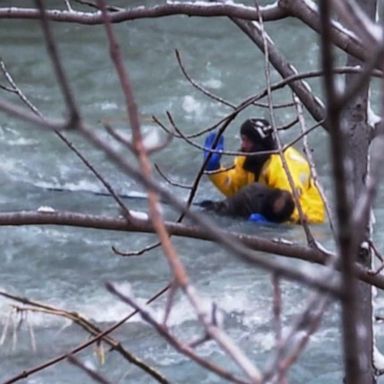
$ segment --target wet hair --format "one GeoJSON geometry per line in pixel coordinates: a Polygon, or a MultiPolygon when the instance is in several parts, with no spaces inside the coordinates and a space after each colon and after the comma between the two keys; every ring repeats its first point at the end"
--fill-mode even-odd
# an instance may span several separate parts
{"type": "Polygon", "coordinates": [[[294,210],[295,206],[292,196],[288,191],[277,189],[271,189],[269,194],[266,195],[262,206],[261,213],[268,221],[279,223],[283,222],[288,221],[292,214],[294,210]]]}
{"type": "Polygon", "coordinates": [[[253,119],[248,119],[241,125],[240,130],[240,134],[245,136],[251,140],[254,145],[254,151],[264,151],[273,150],[277,148],[276,141],[274,136],[273,129],[271,125],[266,119],[252,118],[253,119]]]}

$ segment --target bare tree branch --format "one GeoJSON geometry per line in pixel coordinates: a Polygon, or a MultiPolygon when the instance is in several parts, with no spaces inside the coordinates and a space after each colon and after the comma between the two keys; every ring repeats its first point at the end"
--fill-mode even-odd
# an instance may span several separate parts
{"type": "MultiPolygon", "coordinates": [[[[360,39],[345,27],[334,21],[330,21],[329,26],[329,37],[336,45],[347,53],[352,55],[362,60],[369,59],[369,56],[365,48],[361,43],[360,39]]],[[[322,33],[322,26],[317,4],[311,0],[298,2],[294,0],[279,0],[279,6],[287,12],[288,14],[301,20],[307,25],[320,34],[322,33]]]]}
{"type": "MultiPolygon", "coordinates": [[[[102,184],[114,199],[120,207],[126,218],[132,220],[130,213],[126,206],[122,200],[114,190],[110,184],[106,180],[86,158],[65,136],[61,131],[54,129],[55,133],[64,144],[71,150],[96,177],[102,184]]],[[[26,96],[17,85],[11,75],[6,68],[4,62],[0,60],[0,67],[6,78],[9,83],[14,91],[28,108],[43,120],[46,120],[46,118],[40,111],[26,96]]]]}
{"type": "MultiPolygon", "coordinates": [[[[289,84],[290,87],[295,94],[297,94],[300,99],[316,121],[319,121],[323,119],[325,115],[324,106],[320,99],[314,96],[308,84],[301,81],[297,81],[289,84]]],[[[292,65],[288,63],[277,49],[272,43],[272,42],[268,37],[267,44],[269,55],[269,60],[274,67],[280,74],[284,78],[297,74],[297,70],[292,65]]],[[[265,53],[264,40],[262,35],[262,31],[259,24],[255,22],[250,22],[232,18],[230,19],[257,45],[261,51],[265,53]]]]}
{"type": "Polygon", "coordinates": [[[72,128],[76,128],[80,120],[80,113],[72,91],[70,87],[57,49],[53,37],[51,29],[49,25],[48,20],[44,6],[42,0],[35,0],[37,5],[38,10],[40,14],[40,17],[49,56],[50,56],[53,64],[53,68],[63,95],[65,100],[66,106],[68,107],[69,113],[68,127],[72,128]]]}
{"type": "Polygon", "coordinates": [[[303,227],[308,243],[311,247],[316,247],[316,243],[310,230],[302,209],[298,193],[295,187],[293,177],[283,153],[283,147],[278,133],[276,128],[275,117],[272,98],[270,73],[269,62],[269,46],[268,42],[269,38],[265,31],[263,21],[260,14],[258,23],[260,27],[260,32],[263,43],[263,49],[265,60],[264,67],[265,65],[265,75],[266,79],[269,109],[270,118],[276,139],[277,147],[281,162],[291,190],[290,191],[295,202],[295,206],[298,211],[300,223],[303,227]]]}
{"type": "MultiPolygon", "coordinates": [[[[87,332],[93,336],[98,336],[104,332],[83,316],[76,312],[72,312],[49,305],[31,300],[27,298],[10,294],[4,291],[0,291],[0,295],[14,301],[19,302],[25,305],[29,305],[29,307],[19,307],[21,311],[30,312],[40,312],[69,319],[81,327],[87,332]]],[[[112,350],[118,352],[121,356],[147,373],[152,376],[152,378],[161,383],[169,383],[168,380],[155,369],[147,364],[123,347],[123,345],[106,334],[101,339],[110,346],[111,346],[112,350]]]]}
{"type": "MultiPolygon", "coordinates": [[[[143,319],[155,328],[157,332],[163,336],[171,345],[179,351],[195,361],[197,363],[209,370],[226,379],[239,384],[249,383],[249,381],[240,379],[226,370],[217,365],[212,363],[196,354],[192,348],[176,339],[173,335],[171,335],[166,326],[157,322],[151,315],[149,311],[132,298],[122,294],[111,283],[107,283],[106,287],[111,292],[140,313],[143,319]]],[[[252,383],[259,383],[259,376],[255,374],[255,377],[250,378],[252,383]]],[[[215,327],[211,326],[211,332],[215,332],[215,327]]],[[[242,364],[248,364],[246,362],[242,364]]]]}
{"type": "MultiPolygon", "coordinates": [[[[139,312],[137,311],[133,311],[115,324],[89,340],[73,349],[69,352],[53,358],[46,362],[31,369],[25,370],[18,375],[7,380],[2,384],[11,384],[28,377],[33,374],[37,373],[68,358],[69,355],[73,355],[83,350],[89,346],[100,341],[103,338],[118,328],[127,321],[139,312]]],[[[170,288],[167,286],[160,290],[147,301],[147,304],[149,304],[156,300],[166,292],[170,288]]]]}
{"type": "MultiPolygon", "coordinates": [[[[138,7],[124,10],[119,8],[108,9],[111,22],[114,23],[143,18],[155,18],[174,15],[182,15],[206,17],[221,16],[231,16],[240,18],[253,20],[257,19],[258,15],[253,7],[239,6],[232,4],[207,3],[203,4],[174,2],[166,4],[149,7],[138,7]]],[[[103,18],[99,12],[78,12],[74,13],[66,10],[47,10],[47,17],[53,21],[62,22],[71,22],[90,25],[103,24],[103,18]]],[[[29,8],[4,7],[0,9],[0,18],[11,19],[39,19],[39,13],[37,10],[29,8]]],[[[286,16],[285,12],[280,8],[276,5],[262,8],[263,16],[264,20],[277,20],[286,16]]]]}
{"type": "Polygon", "coordinates": [[[347,192],[347,180],[345,167],[346,157],[343,134],[340,127],[340,111],[337,107],[335,102],[338,96],[335,88],[334,79],[332,71],[333,61],[331,44],[330,27],[331,1],[325,0],[320,3],[320,12],[322,24],[322,48],[323,66],[325,73],[324,81],[327,100],[328,119],[330,128],[331,146],[336,196],[336,208],[338,224],[338,242],[340,263],[342,272],[343,295],[342,308],[343,336],[344,362],[345,366],[346,382],[350,383],[362,381],[363,370],[362,361],[359,357],[360,345],[360,338],[357,331],[358,322],[357,299],[357,287],[352,270],[356,259],[357,245],[351,235],[351,203],[350,196],[347,192]]]}
{"type": "Polygon", "coordinates": [[[105,379],[102,375],[84,365],[80,360],[71,355],[68,356],[68,361],[72,364],[84,371],[92,380],[101,384],[111,384],[110,382],[105,379]]]}

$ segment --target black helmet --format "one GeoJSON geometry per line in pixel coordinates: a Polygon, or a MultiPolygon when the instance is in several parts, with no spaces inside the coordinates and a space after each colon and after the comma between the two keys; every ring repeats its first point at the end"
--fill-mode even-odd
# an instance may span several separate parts
{"type": "Polygon", "coordinates": [[[271,124],[267,120],[263,119],[255,118],[247,119],[241,126],[240,131],[241,135],[244,135],[248,138],[253,142],[254,142],[258,150],[272,150],[276,149],[276,142],[274,137],[273,130],[271,124]]]}

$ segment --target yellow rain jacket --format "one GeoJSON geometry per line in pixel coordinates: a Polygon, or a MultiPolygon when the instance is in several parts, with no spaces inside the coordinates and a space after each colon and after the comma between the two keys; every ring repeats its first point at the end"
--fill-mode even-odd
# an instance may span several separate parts
{"type": "MultiPolygon", "coordinates": [[[[246,159],[246,156],[236,156],[234,162],[234,166],[228,169],[222,168],[219,170],[209,173],[209,178],[218,189],[226,196],[232,196],[238,192],[241,188],[256,181],[272,188],[277,188],[288,191],[292,193],[292,191],[279,154],[272,154],[262,168],[258,180],[255,180],[255,174],[244,169],[243,165],[246,159]]],[[[323,223],[325,218],[324,204],[319,192],[312,179],[309,165],[307,160],[296,150],[291,146],[284,152],[284,156],[292,177],[303,213],[309,223],[323,223]]],[[[299,212],[296,206],[290,220],[296,223],[300,222],[299,212]]]]}

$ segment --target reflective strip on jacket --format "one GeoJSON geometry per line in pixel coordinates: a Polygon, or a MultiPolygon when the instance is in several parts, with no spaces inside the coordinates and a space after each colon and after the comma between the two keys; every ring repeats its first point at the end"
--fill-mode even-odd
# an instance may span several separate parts
{"type": "MultiPolygon", "coordinates": [[[[286,190],[292,193],[292,191],[279,154],[273,154],[264,165],[260,173],[259,179],[255,180],[254,173],[247,171],[243,167],[246,156],[239,156],[235,157],[233,168],[226,169],[222,168],[209,174],[209,178],[218,189],[226,196],[232,196],[238,192],[241,188],[256,181],[268,186],[274,188],[286,190]]],[[[284,153],[287,165],[290,171],[303,213],[309,223],[323,223],[325,218],[325,213],[324,204],[317,188],[313,182],[308,161],[296,150],[290,146],[284,153]]],[[[291,217],[291,221],[296,222],[300,222],[299,212],[297,206],[291,217]]]]}

